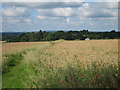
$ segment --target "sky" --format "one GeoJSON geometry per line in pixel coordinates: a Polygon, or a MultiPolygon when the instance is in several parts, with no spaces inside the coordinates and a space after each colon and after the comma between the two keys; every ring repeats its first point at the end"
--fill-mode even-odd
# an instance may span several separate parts
{"type": "MultiPolygon", "coordinates": [[[[91,31],[105,31],[118,30],[118,2],[84,2],[81,0],[81,2],[16,2],[9,2],[6,0],[6,2],[2,2],[2,4],[0,4],[0,21],[2,24],[2,32],[29,32],[42,30],[49,31],[53,30],[55,31],[62,30],[66,31],[73,30],[81,30],[85,29],[91,31]]],[[[103,1],[105,0],[100,0],[103,1]]]]}

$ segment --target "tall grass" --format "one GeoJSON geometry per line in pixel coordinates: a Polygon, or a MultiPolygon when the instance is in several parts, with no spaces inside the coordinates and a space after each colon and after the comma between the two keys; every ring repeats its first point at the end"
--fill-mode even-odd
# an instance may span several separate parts
{"type": "MultiPolygon", "coordinates": [[[[31,79],[32,81],[29,85],[29,87],[34,88],[47,88],[45,87],[50,88],[118,88],[119,84],[118,85],[119,73],[116,66],[116,68],[115,68],[111,66],[108,67],[103,69],[96,69],[98,68],[89,69],[89,66],[88,69],[83,68],[79,66],[79,63],[76,67],[76,68],[71,66],[69,63],[66,68],[54,68],[52,65],[48,67],[49,66],[45,66],[47,65],[45,64],[40,67],[41,69],[39,70],[41,71],[37,70],[38,72],[36,72],[36,77],[34,77],[31,79]],[[77,68],[78,67],[80,68],[77,68]]],[[[93,65],[92,65],[93,67],[95,66],[93,65]]]]}

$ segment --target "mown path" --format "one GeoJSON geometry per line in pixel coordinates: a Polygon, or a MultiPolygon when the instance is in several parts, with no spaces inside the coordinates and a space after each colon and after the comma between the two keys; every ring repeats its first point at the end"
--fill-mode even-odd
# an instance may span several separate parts
{"type": "Polygon", "coordinates": [[[39,50],[40,52],[43,48],[44,49],[50,46],[50,45],[49,43],[44,45],[40,46],[42,45],[35,47],[34,47],[30,49],[30,48],[26,50],[25,49],[25,54],[22,54],[24,58],[19,62],[21,63],[13,67],[9,67],[12,68],[8,71],[10,72],[7,72],[3,73],[2,78],[3,79],[2,82],[2,87],[5,88],[24,88],[29,86],[26,84],[30,82],[30,77],[33,76],[34,76],[35,72],[32,66],[32,63],[35,61],[34,56],[35,53],[34,52],[39,50]]]}
{"type": "Polygon", "coordinates": [[[19,64],[13,67],[9,67],[9,68],[8,72],[3,73],[2,78],[2,87],[5,88],[24,88],[33,87],[32,82],[33,78],[37,78],[39,76],[35,76],[37,75],[36,72],[39,68],[40,67],[34,68],[37,66],[38,66],[40,58],[37,58],[36,55],[38,55],[39,57],[40,53],[41,53],[45,50],[49,48],[55,44],[60,42],[62,41],[57,41],[53,42],[48,42],[46,45],[46,43],[43,45],[38,45],[34,47],[27,49],[23,52],[26,52],[21,55],[24,57],[20,62],[19,64]]]}

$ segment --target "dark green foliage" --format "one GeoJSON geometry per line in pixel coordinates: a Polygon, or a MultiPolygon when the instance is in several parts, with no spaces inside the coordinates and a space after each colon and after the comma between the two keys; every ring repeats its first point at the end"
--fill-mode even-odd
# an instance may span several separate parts
{"type": "Polygon", "coordinates": [[[16,41],[20,41],[16,39],[20,36],[21,33],[2,33],[2,41],[12,42],[12,40],[16,41]]]}
{"type": "Polygon", "coordinates": [[[61,31],[63,30],[52,33],[53,32],[47,32],[40,30],[38,33],[32,32],[25,33],[15,36],[16,35],[12,36],[14,35],[9,36],[5,36],[5,38],[3,35],[3,40],[6,40],[8,42],[24,42],[29,41],[27,42],[38,41],[53,41],[61,39],[68,40],[77,40],[75,39],[80,40],[85,40],[85,38],[89,37],[91,39],[118,39],[120,38],[119,34],[120,32],[115,32],[117,31],[113,30],[110,32],[89,32],[88,30],[76,31],[72,31],[72,30],[67,32],[61,31]]]}
{"type": "Polygon", "coordinates": [[[23,58],[23,55],[21,54],[25,54],[25,51],[23,52],[10,55],[5,55],[5,56],[7,59],[7,61],[2,67],[3,70],[2,71],[3,73],[8,72],[9,72],[9,67],[12,67],[18,65],[23,58]]]}
{"type": "Polygon", "coordinates": [[[15,54],[17,55],[12,55],[9,57],[10,61],[9,62],[9,66],[15,66],[15,64],[18,64],[22,57],[22,55],[20,54],[15,54]]]}

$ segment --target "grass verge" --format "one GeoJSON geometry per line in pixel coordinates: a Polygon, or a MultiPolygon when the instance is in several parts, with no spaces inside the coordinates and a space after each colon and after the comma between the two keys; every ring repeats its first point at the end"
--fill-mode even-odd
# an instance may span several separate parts
{"type": "Polygon", "coordinates": [[[2,57],[6,58],[3,62],[2,68],[2,72],[5,73],[5,72],[9,72],[11,67],[13,67],[21,63],[19,62],[24,58],[23,55],[26,54],[26,51],[24,51],[14,54],[9,55],[5,55],[2,57]]]}

